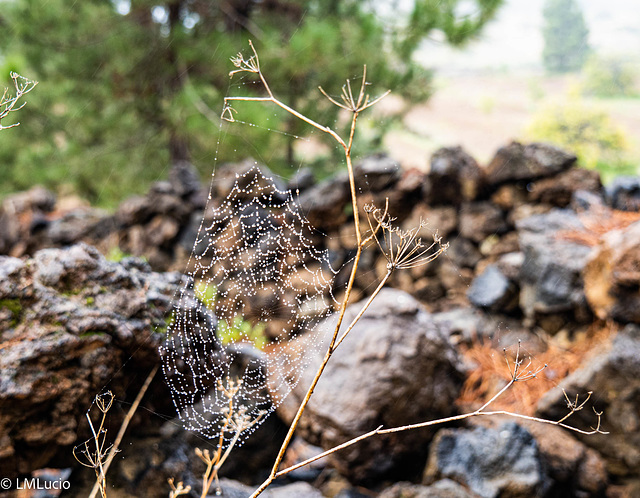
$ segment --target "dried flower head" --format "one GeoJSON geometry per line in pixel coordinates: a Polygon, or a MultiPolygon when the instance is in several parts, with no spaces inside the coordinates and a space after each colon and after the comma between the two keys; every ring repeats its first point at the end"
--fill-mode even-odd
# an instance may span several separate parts
{"type": "Polygon", "coordinates": [[[259,73],[260,69],[259,59],[256,51],[253,45],[251,40],[249,40],[249,44],[254,54],[246,60],[241,51],[235,56],[230,59],[233,65],[238,69],[230,71],[229,76],[233,77],[234,74],[242,72],[259,73]]]}
{"type": "Polygon", "coordinates": [[[320,92],[332,103],[336,106],[351,112],[358,113],[376,104],[390,93],[390,89],[383,94],[372,101],[370,101],[370,96],[365,91],[366,86],[371,85],[366,80],[367,69],[365,64],[363,71],[360,90],[356,99],[352,90],[350,80],[346,79],[346,84],[342,86],[342,92],[341,96],[342,102],[340,102],[328,95],[322,87],[319,87],[320,92]]]}
{"type": "Polygon", "coordinates": [[[387,209],[383,210],[377,208],[372,204],[368,204],[364,208],[371,231],[373,237],[387,260],[387,266],[388,270],[413,268],[421,265],[430,263],[448,249],[448,243],[443,243],[437,231],[433,235],[433,241],[429,244],[423,243],[422,238],[418,236],[420,230],[428,225],[426,221],[421,219],[419,225],[409,230],[402,230],[392,224],[396,219],[389,216],[387,209]],[[382,236],[378,236],[381,231],[382,236]]]}

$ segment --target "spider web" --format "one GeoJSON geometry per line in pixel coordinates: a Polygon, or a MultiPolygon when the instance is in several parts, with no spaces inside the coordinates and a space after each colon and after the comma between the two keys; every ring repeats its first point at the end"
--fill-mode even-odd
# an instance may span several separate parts
{"type": "Polygon", "coordinates": [[[311,356],[322,344],[322,332],[316,324],[333,311],[336,303],[331,290],[335,273],[330,265],[328,252],[317,247],[316,240],[318,236],[299,210],[290,192],[281,191],[254,166],[242,174],[238,174],[230,193],[216,208],[210,200],[194,245],[186,282],[177,294],[165,341],[160,350],[165,378],[180,417],[186,428],[209,438],[217,438],[222,447],[230,443],[241,444],[295,387],[311,356]],[[291,338],[301,334],[312,334],[314,340],[307,342],[307,350],[301,350],[291,338]],[[271,340],[265,345],[260,343],[265,333],[271,340]]]}

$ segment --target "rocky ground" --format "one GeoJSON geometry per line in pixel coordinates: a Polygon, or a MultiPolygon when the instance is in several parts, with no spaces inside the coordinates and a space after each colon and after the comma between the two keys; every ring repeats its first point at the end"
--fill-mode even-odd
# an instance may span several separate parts
{"type": "MultiPolygon", "coordinates": [[[[638,496],[640,481],[640,178],[621,178],[604,189],[597,173],[575,167],[575,156],[547,145],[512,143],[500,149],[488,164],[481,166],[460,148],[441,149],[433,155],[429,173],[405,169],[385,156],[368,157],[355,167],[361,204],[387,205],[397,224],[407,230],[428,219],[420,234],[428,241],[436,228],[451,246],[433,264],[398,272],[335,355],[317,388],[286,460],[290,464],[382,425],[392,427],[452,415],[475,408],[504,384],[505,365],[501,350],[522,342],[522,351],[550,363],[540,378],[514,387],[541,385],[518,398],[529,414],[560,420],[567,412],[565,392],[571,401],[593,390],[591,402],[569,420],[586,431],[598,421],[591,407],[602,413],[602,428],[611,434],[582,435],[556,427],[502,417],[474,418],[458,424],[375,437],[291,474],[270,496],[493,497],[638,496]],[[488,365],[497,358],[502,378],[488,365]]],[[[126,200],[113,215],[84,206],[67,209],[50,193],[39,187],[4,199],[0,213],[0,317],[0,477],[39,475],[70,476],[74,496],[85,496],[91,477],[73,459],[71,448],[90,436],[84,415],[94,396],[106,386],[119,400],[109,414],[109,431],[114,434],[150,370],[157,364],[172,301],[196,236],[207,197],[188,163],[175,165],[168,181],[155,184],[146,196],[126,200]]],[[[109,476],[113,496],[168,496],[168,476],[199,488],[203,466],[194,455],[194,448],[213,446],[179,427],[167,388],[158,374],[136,415],[109,476]]],[[[339,296],[347,278],[355,247],[346,174],[318,183],[304,170],[285,187],[298,189],[298,205],[318,231],[317,246],[327,248],[337,273],[334,292],[339,296]]],[[[222,469],[225,476],[242,481],[223,480],[224,496],[248,496],[246,485],[258,484],[265,476],[310,375],[310,368],[292,394],[222,469]]],[[[368,295],[386,271],[387,259],[374,244],[364,252],[352,303],[368,295]]],[[[212,195],[214,203],[227,196],[237,175],[254,166],[249,162],[225,166],[218,172],[212,195]]],[[[356,303],[346,313],[356,315],[356,303]]]]}

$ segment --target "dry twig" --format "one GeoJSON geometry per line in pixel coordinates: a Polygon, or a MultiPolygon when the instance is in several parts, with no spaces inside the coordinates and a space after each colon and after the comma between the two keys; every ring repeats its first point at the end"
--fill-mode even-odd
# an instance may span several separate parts
{"type": "Polygon", "coordinates": [[[189,485],[185,487],[181,480],[176,486],[174,483],[174,479],[169,477],[168,482],[171,488],[170,495],[169,493],[169,498],[176,498],[181,495],[187,495],[191,490],[191,486],[189,485]]]}
{"type": "Polygon", "coordinates": [[[94,498],[99,491],[102,497],[106,498],[106,474],[116,453],[120,451],[119,447],[127,428],[158,369],[157,364],[147,377],[123,421],[113,444],[105,448],[107,431],[104,427],[107,413],[111,407],[114,399],[113,393],[109,391],[95,397],[95,402],[102,414],[99,430],[95,431],[88,411],[86,416],[94,438],[74,448],[73,453],[76,460],[83,465],[95,469],[97,480],[88,498],[94,498]],[[81,461],[76,451],[80,446],[84,446],[84,450],[79,453],[84,456],[86,462],[81,461]],[[96,447],[95,452],[88,447],[92,441],[96,447]]]}
{"type": "Polygon", "coordinates": [[[212,456],[208,449],[202,450],[196,447],[195,454],[206,464],[206,469],[203,475],[203,482],[201,498],[206,498],[214,480],[216,484],[216,494],[220,496],[221,492],[218,475],[219,470],[226,460],[242,433],[258,424],[266,412],[260,411],[257,417],[253,418],[248,415],[245,406],[235,407],[235,395],[242,389],[243,379],[226,379],[226,386],[221,379],[218,379],[218,390],[224,394],[227,399],[227,405],[222,411],[225,416],[221,429],[216,451],[212,456]],[[225,434],[233,434],[231,440],[223,454],[225,434]]]}
{"type": "Polygon", "coordinates": [[[101,413],[100,423],[97,432],[90,417],[90,410],[85,414],[92,434],[92,438],[73,448],[73,455],[79,463],[86,467],[94,469],[97,479],[96,486],[103,498],[106,498],[106,473],[104,464],[108,455],[112,449],[113,445],[106,446],[106,437],[107,431],[104,427],[108,411],[110,410],[114,399],[114,395],[110,390],[95,396],[94,402],[101,413]],[[81,447],[85,448],[78,452],[81,447]],[[80,458],[84,456],[84,461],[80,458]],[[95,445],[95,449],[91,447],[95,445]]]}
{"type": "Polygon", "coordinates": [[[575,413],[583,409],[591,397],[591,391],[581,403],[577,394],[575,400],[571,400],[565,392],[565,397],[569,412],[558,421],[550,420],[521,414],[505,410],[486,411],[485,410],[517,382],[524,382],[538,378],[538,374],[544,370],[547,366],[531,369],[531,360],[523,367],[525,359],[520,355],[520,344],[518,344],[515,360],[511,363],[505,353],[507,368],[511,380],[496,394],[488,401],[475,411],[453,416],[420,423],[385,429],[381,426],[369,432],[348,441],[297,464],[279,471],[275,477],[281,477],[297,469],[368,438],[375,436],[434,426],[479,416],[493,416],[500,415],[527,420],[550,425],[556,425],[584,435],[603,434],[609,434],[601,429],[601,420],[602,412],[594,411],[596,418],[596,426],[588,430],[582,430],[564,422],[575,413]]]}
{"type": "MultiPolygon", "coordinates": [[[[20,110],[27,103],[24,102],[16,108],[17,103],[24,95],[32,90],[38,83],[38,82],[21,76],[15,72],[11,72],[10,76],[13,82],[15,90],[15,95],[11,96],[8,88],[5,88],[0,100],[0,121],[11,113],[20,110]]],[[[0,130],[7,129],[14,127],[19,126],[19,122],[6,126],[2,126],[0,123],[0,130]]]]}

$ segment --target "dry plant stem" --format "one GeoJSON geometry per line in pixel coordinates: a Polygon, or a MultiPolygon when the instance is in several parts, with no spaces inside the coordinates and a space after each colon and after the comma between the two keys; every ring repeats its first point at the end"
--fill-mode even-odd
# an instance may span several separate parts
{"type": "Polygon", "coordinates": [[[174,483],[174,479],[172,478],[167,479],[171,489],[170,495],[169,493],[169,498],[176,498],[179,496],[188,494],[191,490],[191,486],[184,487],[183,481],[178,482],[177,487],[174,483]]]}
{"type": "MultiPolygon", "coordinates": [[[[358,314],[342,335],[338,337],[355,278],[364,244],[374,238],[380,246],[376,233],[382,226],[387,212],[378,220],[378,227],[374,230],[369,219],[372,234],[363,242],[361,231],[351,152],[357,119],[360,112],[378,102],[386,94],[371,102],[365,93],[366,79],[366,65],[357,101],[354,97],[349,80],[342,90],[342,103],[332,98],[321,87],[320,90],[327,99],[335,105],[353,113],[348,141],[346,142],[333,130],[310,119],[281,102],[274,96],[260,69],[259,58],[253,44],[249,42],[254,55],[247,60],[240,54],[232,61],[238,69],[230,72],[230,77],[239,72],[257,73],[269,97],[227,97],[221,118],[233,122],[235,110],[229,105],[229,101],[254,101],[271,102],[310,125],[332,136],[344,149],[350,187],[357,244],[357,248],[352,269],[334,331],[324,357],[299,407],[273,465],[270,475],[249,498],[254,498],[260,495],[276,478],[323,457],[377,434],[387,434],[426,427],[483,415],[503,415],[560,426],[584,434],[604,433],[600,428],[600,413],[596,413],[598,423],[596,428],[591,431],[583,431],[563,423],[570,415],[584,407],[586,401],[579,405],[577,398],[574,403],[567,398],[570,413],[559,421],[553,421],[505,411],[483,411],[493,402],[512,386],[515,382],[529,380],[535,377],[543,369],[520,372],[524,360],[520,356],[520,344],[512,369],[507,358],[507,366],[511,375],[511,381],[478,410],[464,414],[421,423],[386,429],[378,428],[344,443],[296,465],[280,471],[278,469],[302,415],[319,380],[330,358],[337,347],[346,337],[380,291],[395,268],[412,267],[414,264],[431,261],[446,248],[441,245],[439,237],[434,236],[434,244],[420,252],[421,240],[416,238],[417,230],[403,235],[408,238],[405,245],[399,244],[395,255],[391,244],[391,251],[387,257],[389,265],[387,274],[358,314]],[[434,245],[439,247],[432,256],[428,252],[434,245]]],[[[391,243],[392,229],[388,228],[391,243]]]]}
{"type": "Polygon", "coordinates": [[[375,435],[387,434],[433,426],[480,416],[491,416],[502,415],[561,427],[584,435],[603,434],[609,434],[600,429],[601,417],[602,413],[595,412],[597,419],[597,426],[590,431],[585,431],[564,423],[574,413],[583,409],[593,393],[589,392],[585,400],[580,404],[577,395],[575,401],[571,400],[565,392],[565,397],[569,411],[564,417],[557,421],[524,415],[503,410],[489,411],[483,411],[517,382],[533,380],[547,365],[536,370],[527,370],[531,365],[531,361],[522,369],[524,359],[520,357],[520,342],[519,340],[514,363],[512,368],[505,351],[507,367],[512,379],[488,401],[475,411],[453,416],[420,423],[385,429],[380,426],[374,430],[352,439],[295,465],[277,472],[276,477],[280,477],[294,470],[375,435]]]}
{"type": "Polygon", "coordinates": [[[106,460],[103,466],[101,462],[101,477],[103,481],[102,487],[100,484],[100,478],[95,484],[88,498],[94,498],[97,494],[98,490],[102,490],[103,496],[106,496],[105,492],[103,488],[106,477],[106,473],[108,470],[123,438],[127,428],[151,382],[158,370],[158,365],[156,365],[149,374],[146,379],[124,419],[106,460]]]}
{"type": "MultiPolygon", "coordinates": [[[[13,81],[15,89],[15,95],[11,98],[8,93],[8,89],[5,88],[3,93],[0,97],[0,121],[10,113],[22,109],[26,103],[22,103],[22,105],[15,107],[18,102],[24,95],[32,90],[39,82],[27,79],[12,71],[10,75],[13,81]]],[[[2,126],[0,123],[0,130],[8,129],[14,127],[19,126],[19,122],[6,126],[2,126]]]]}
{"type": "Polygon", "coordinates": [[[201,498],[206,498],[213,483],[215,480],[218,490],[220,489],[218,477],[219,470],[226,460],[237,441],[242,431],[237,431],[223,455],[222,452],[222,445],[218,445],[214,458],[210,457],[208,450],[201,452],[197,451],[197,455],[208,465],[203,475],[203,484],[201,498]]]}
{"type": "Polygon", "coordinates": [[[224,459],[222,459],[222,451],[224,439],[224,435],[231,423],[233,415],[233,385],[228,390],[224,388],[220,381],[221,389],[228,394],[229,399],[228,406],[228,412],[222,427],[216,451],[212,459],[208,451],[201,452],[197,447],[196,454],[206,463],[207,467],[203,475],[203,485],[201,498],[205,498],[214,480],[219,488],[218,477],[218,471],[224,461],[230,450],[234,445],[237,440],[237,436],[233,439],[225,455],[224,459]]]}
{"type": "Polygon", "coordinates": [[[106,411],[103,411],[103,415],[101,421],[99,429],[96,434],[90,418],[89,413],[86,414],[96,446],[96,455],[98,455],[97,462],[97,468],[94,469],[97,475],[97,479],[94,487],[95,493],[92,492],[91,498],[95,497],[99,489],[103,498],[106,498],[106,473],[101,456],[103,452],[104,445],[106,438],[103,438],[101,443],[98,435],[103,434],[103,428],[106,417],[106,411]]]}
{"type": "Polygon", "coordinates": [[[380,430],[383,426],[379,426],[378,428],[355,438],[333,448],[297,464],[277,472],[276,477],[282,476],[306,465],[322,458],[372,436],[378,434],[380,430]]]}
{"type": "Polygon", "coordinates": [[[303,399],[295,416],[275,461],[269,477],[263,483],[249,498],[254,498],[260,495],[276,478],[280,464],[284,456],[285,451],[290,443],[301,417],[318,382],[323,373],[326,366],[335,349],[335,345],[344,316],[351,292],[362,251],[362,237],[361,237],[354,177],[350,154],[351,148],[357,116],[357,112],[354,112],[352,123],[349,143],[345,148],[345,152],[350,181],[354,216],[354,222],[358,244],[353,266],[347,286],[344,299],[341,305],[337,322],[325,355],[304,398],[303,399]]]}
{"type": "MultiPolygon", "coordinates": [[[[363,247],[355,182],[351,153],[357,120],[360,112],[383,98],[386,94],[371,102],[365,92],[366,82],[366,65],[364,71],[360,91],[357,100],[353,96],[349,80],[344,88],[342,97],[344,105],[340,104],[330,97],[321,88],[320,90],[332,103],[353,113],[352,117],[349,136],[347,143],[333,130],[310,119],[278,100],[273,94],[260,69],[259,59],[253,44],[249,42],[254,55],[247,61],[240,54],[233,62],[239,69],[230,73],[231,77],[237,72],[248,72],[257,74],[269,96],[265,97],[225,97],[225,106],[221,117],[233,122],[233,109],[229,106],[228,101],[253,101],[272,102],[291,114],[314,127],[332,136],[343,148],[348,172],[357,244],[356,254],[335,327],[325,355],[300,405],[274,463],[270,476],[265,481],[253,494],[251,498],[257,497],[276,478],[279,466],[290,443],[301,417],[318,382],[334,350],[352,290],[363,247]]],[[[353,323],[343,335],[338,343],[342,341],[348,332],[353,328],[353,323]]],[[[371,301],[364,306],[366,310],[371,301]]]]}
{"type": "Polygon", "coordinates": [[[338,346],[339,346],[356,324],[382,289],[386,283],[389,279],[392,273],[392,269],[389,269],[386,274],[377,287],[371,295],[367,300],[365,304],[340,337],[335,343],[333,347],[332,352],[336,350],[338,346]]]}
{"type": "Polygon", "coordinates": [[[106,480],[103,465],[107,452],[110,448],[105,449],[106,437],[106,430],[104,426],[107,414],[111,407],[114,397],[110,390],[95,397],[94,402],[102,414],[100,424],[98,431],[95,430],[90,415],[90,409],[87,411],[86,416],[92,434],[92,438],[83,443],[84,449],[81,453],[86,461],[86,463],[80,458],[76,452],[79,446],[74,447],[73,452],[74,457],[83,466],[93,469],[96,474],[97,481],[96,486],[100,491],[103,498],[106,498],[106,480]],[[90,441],[95,444],[95,452],[92,452],[89,448],[90,441]]]}
{"type": "Polygon", "coordinates": [[[357,437],[297,464],[277,472],[276,477],[280,477],[289,473],[297,469],[370,437],[378,435],[388,434],[443,424],[479,416],[493,416],[502,415],[550,425],[555,425],[584,435],[603,434],[609,434],[600,429],[600,419],[601,413],[596,412],[597,420],[597,426],[589,431],[582,430],[562,422],[570,416],[584,407],[591,394],[590,392],[587,398],[582,404],[572,407],[570,412],[559,421],[555,421],[516,413],[502,410],[488,411],[483,411],[486,407],[504,393],[507,389],[511,387],[515,381],[513,379],[491,399],[480,408],[472,412],[421,423],[392,428],[384,429],[380,426],[374,430],[357,437]]]}
{"type": "Polygon", "coordinates": [[[215,480],[218,493],[221,492],[218,477],[219,470],[228,457],[243,431],[249,429],[260,421],[265,412],[259,412],[259,415],[253,421],[246,417],[242,407],[237,412],[234,407],[234,399],[242,384],[242,380],[227,380],[227,387],[219,378],[218,382],[219,390],[223,392],[228,398],[227,413],[213,458],[207,448],[203,451],[198,448],[195,449],[196,454],[207,466],[203,476],[203,482],[201,498],[205,498],[208,494],[210,488],[215,480]],[[233,429],[234,434],[229,444],[223,454],[224,434],[233,429]]]}

